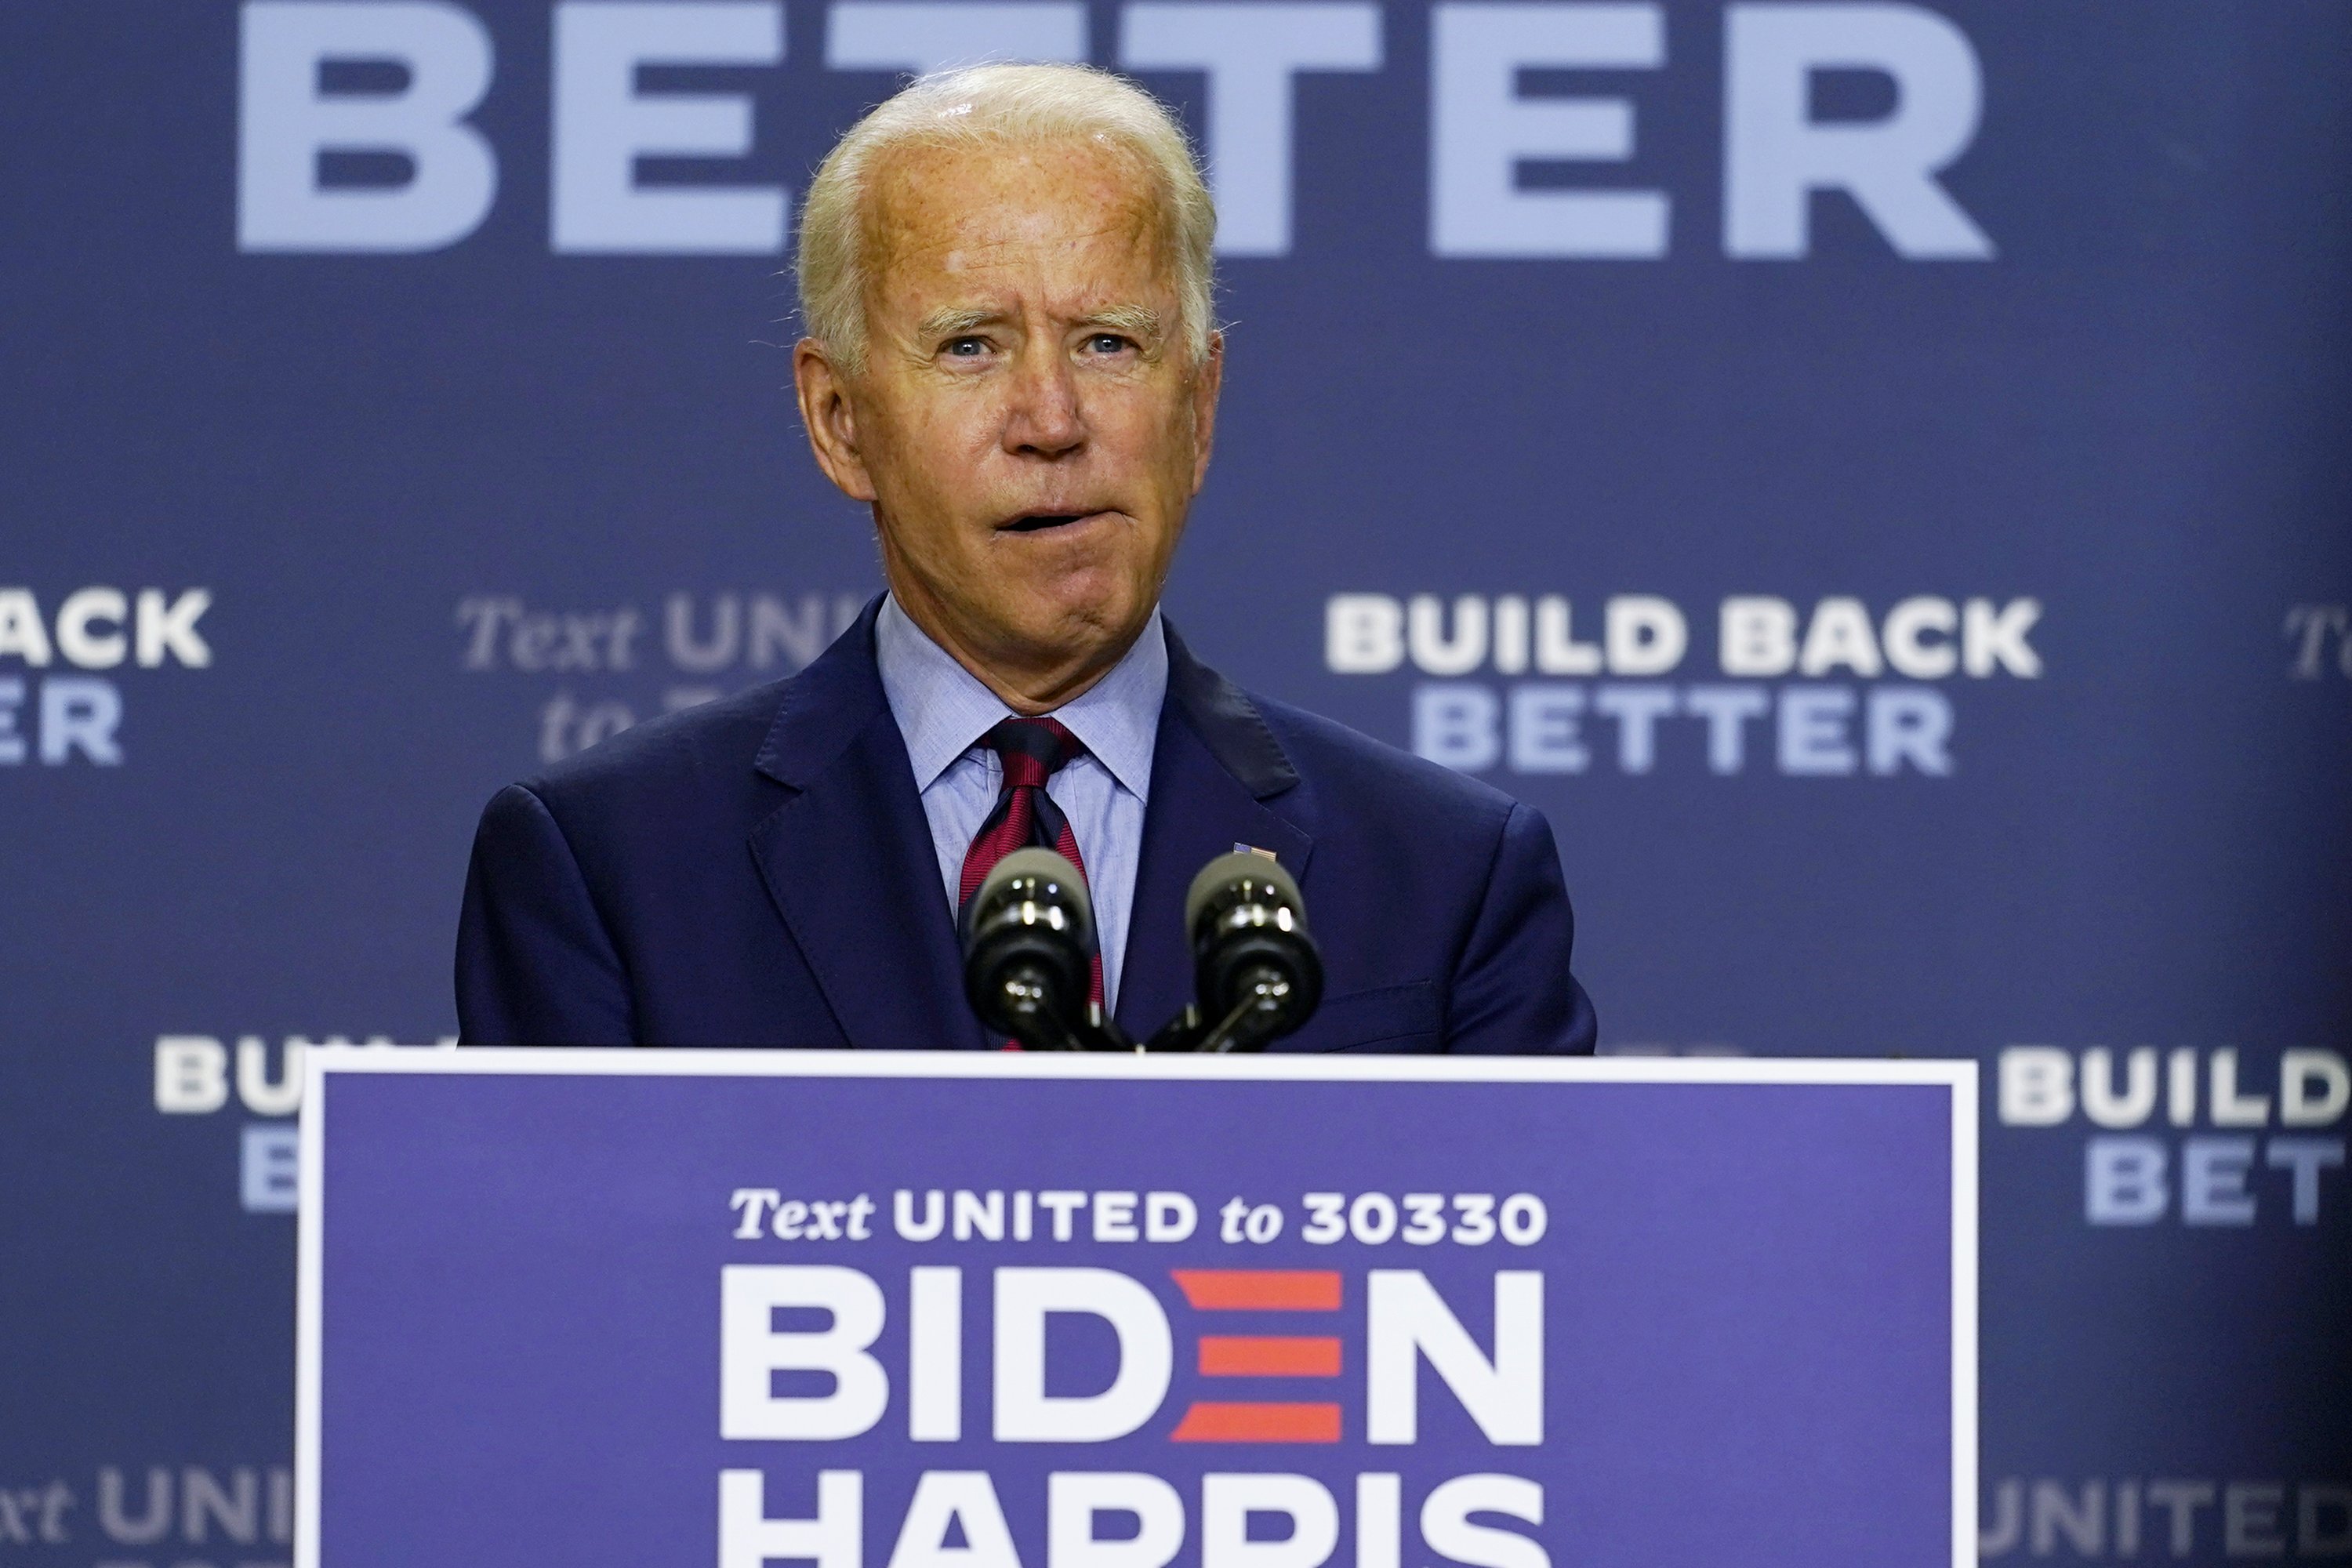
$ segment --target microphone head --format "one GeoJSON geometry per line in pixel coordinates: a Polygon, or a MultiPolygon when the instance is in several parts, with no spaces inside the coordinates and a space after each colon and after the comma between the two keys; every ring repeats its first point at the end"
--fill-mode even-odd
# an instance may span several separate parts
{"type": "Polygon", "coordinates": [[[1087,944],[1093,942],[1095,927],[1090,897],[1083,875],[1071,861],[1053,850],[1041,847],[1027,847],[1009,852],[989,873],[961,913],[967,946],[971,932],[987,911],[1015,898],[1037,904],[1040,911],[1061,910],[1061,917],[1081,931],[1087,944]]]}
{"type": "Polygon", "coordinates": [[[1323,976],[1319,953],[1307,930],[1303,898],[1292,874],[1267,857],[1237,851],[1213,858],[1194,879],[1186,900],[1186,929],[1194,951],[1196,1004],[1206,1019],[1240,1018],[1227,1047],[1254,1048],[1298,1029],[1319,1005],[1323,976]]]}
{"type": "Polygon", "coordinates": [[[1052,850],[1032,847],[1009,853],[990,873],[959,915],[967,996],[984,1024],[1034,1048],[1055,1048],[1070,1038],[1086,1017],[1097,937],[1091,901],[1077,867],[1052,850]]]}
{"type": "Polygon", "coordinates": [[[1198,939],[1202,917],[1210,912],[1213,905],[1249,899],[1269,906],[1287,909],[1301,930],[1305,929],[1304,902],[1294,877],[1276,861],[1254,852],[1235,851],[1217,857],[1204,866],[1192,882],[1185,901],[1185,930],[1198,939]]]}

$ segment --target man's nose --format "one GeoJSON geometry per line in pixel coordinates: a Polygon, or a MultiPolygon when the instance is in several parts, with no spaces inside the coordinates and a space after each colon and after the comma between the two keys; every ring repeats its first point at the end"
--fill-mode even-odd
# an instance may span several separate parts
{"type": "Polygon", "coordinates": [[[1083,446],[1086,433],[1074,369],[1056,345],[1037,344],[1023,354],[1014,370],[1013,393],[1003,432],[1004,449],[1013,454],[1059,458],[1083,446]]]}

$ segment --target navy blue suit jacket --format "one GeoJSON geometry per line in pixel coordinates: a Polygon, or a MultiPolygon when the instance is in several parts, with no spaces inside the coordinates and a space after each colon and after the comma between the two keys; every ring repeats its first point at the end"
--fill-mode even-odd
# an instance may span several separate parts
{"type": "MultiPolygon", "coordinates": [[[[467,882],[456,963],[461,1037],[475,1044],[993,1047],[963,996],[956,937],[910,764],[877,670],[872,629],[879,602],[801,675],[638,726],[494,797],[481,820],[467,882]]],[[[1318,1015],[1277,1050],[1590,1052],[1594,1014],[1570,970],[1573,920],[1550,832],[1541,815],[1486,786],[1301,710],[1248,696],[1192,658],[1170,629],[1171,678],[1158,734],[1118,1016],[1139,1038],[1192,999],[1181,900],[1197,868],[1238,844],[1270,849],[1297,877],[1328,970],[1318,1015]]]]}

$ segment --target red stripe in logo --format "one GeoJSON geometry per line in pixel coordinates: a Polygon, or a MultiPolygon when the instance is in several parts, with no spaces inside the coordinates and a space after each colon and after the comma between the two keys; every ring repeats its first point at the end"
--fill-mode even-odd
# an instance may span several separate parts
{"type": "Polygon", "coordinates": [[[1193,1308],[1205,1310],[1338,1310],[1342,1305],[1341,1275],[1337,1271],[1311,1270],[1218,1270],[1180,1269],[1171,1272],[1181,1291],[1193,1308]]]}
{"type": "Polygon", "coordinates": [[[1191,1406],[1171,1439],[1180,1442],[1271,1443],[1336,1444],[1340,1438],[1340,1409],[1337,1404],[1264,1404],[1201,1402],[1191,1406]]]}
{"type": "Polygon", "coordinates": [[[1337,1337],[1266,1336],[1263,1337],[1206,1336],[1200,1341],[1198,1370],[1204,1376],[1251,1377],[1336,1377],[1341,1373],[1341,1342],[1337,1337]]]}

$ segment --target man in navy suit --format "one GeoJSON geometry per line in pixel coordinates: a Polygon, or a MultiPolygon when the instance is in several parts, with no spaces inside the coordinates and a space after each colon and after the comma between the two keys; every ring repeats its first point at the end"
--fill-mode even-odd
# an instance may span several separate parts
{"type": "Polygon", "coordinates": [[[809,334],[794,350],[798,402],[820,467],[874,515],[887,591],[819,660],[795,678],[643,725],[493,799],[481,822],[467,885],[456,972],[462,1036],[476,1044],[992,1047],[962,993],[954,917],[990,865],[1024,843],[1056,847],[1083,868],[1102,935],[1096,998],[1139,1038],[1191,1001],[1182,894],[1203,862],[1239,847],[1273,855],[1298,879],[1328,970],[1321,1008],[1280,1050],[1590,1052],[1594,1016],[1570,969],[1573,921],[1550,831],[1539,814],[1486,786],[1286,706],[1244,693],[1194,658],[1157,607],[1171,558],[1209,462],[1224,347],[1210,319],[1213,207],[1181,133],[1148,95],[1084,67],[989,66],[923,79],[859,122],[819,170],[803,213],[798,279],[809,334]]]}

